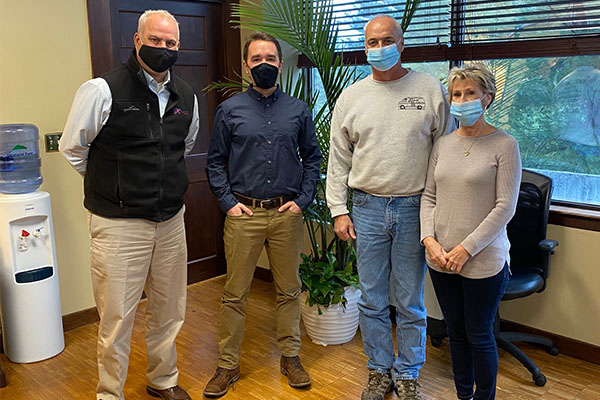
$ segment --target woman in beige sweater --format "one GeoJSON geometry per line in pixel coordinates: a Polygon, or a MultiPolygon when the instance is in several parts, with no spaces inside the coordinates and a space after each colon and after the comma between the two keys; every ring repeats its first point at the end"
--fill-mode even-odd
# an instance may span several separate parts
{"type": "Polygon", "coordinates": [[[494,319],[509,276],[509,246],[506,228],[515,211],[521,176],[521,164],[518,145],[513,137],[486,122],[483,113],[493,102],[496,91],[494,77],[483,64],[471,64],[465,67],[452,69],[449,76],[449,95],[452,103],[450,112],[460,123],[460,127],[451,134],[441,137],[435,144],[430,157],[426,186],[421,201],[421,239],[426,248],[426,258],[432,280],[448,329],[455,384],[459,399],[494,399],[498,364],[497,349],[493,329],[494,319]]]}

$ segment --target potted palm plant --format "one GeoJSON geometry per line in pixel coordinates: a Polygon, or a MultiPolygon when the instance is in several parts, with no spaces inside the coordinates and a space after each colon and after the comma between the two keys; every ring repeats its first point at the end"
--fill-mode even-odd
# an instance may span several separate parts
{"type": "MultiPolygon", "coordinates": [[[[306,102],[312,110],[317,138],[323,155],[321,170],[323,174],[313,204],[303,213],[311,246],[309,254],[301,254],[300,275],[302,282],[302,316],[307,332],[313,341],[324,344],[344,343],[352,339],[358,326],[358,276],[355,263],[356,257],[352,241],[341,241],[333,232],[333,220],[326,204],[325,184],[329,147],[331,116],[338,97],[345,88],[360,78],[352,65],[344,63],[343,55],[335,50],[339,33],[334,22],[333,0],[312,1],[300,0],[246,0],[232,6],[233,23],[238,23],[243,28],[266,32],[284,41],[306,57],[312,64],[322,82],[322,93],[311,93],[306,86],[305,71],[301,70],[297,78],[290,71],[282,81],[283,91],[306,102]],[[337,322],[338,317],[345,318],[345,322],[337,322]]],[[[402,29],[406,29],[421,0],[407,0],[402,21],[402,29]]],[[[241,90],[247,82],[231,82],[210,84],[208,89],[241,90]]]]}

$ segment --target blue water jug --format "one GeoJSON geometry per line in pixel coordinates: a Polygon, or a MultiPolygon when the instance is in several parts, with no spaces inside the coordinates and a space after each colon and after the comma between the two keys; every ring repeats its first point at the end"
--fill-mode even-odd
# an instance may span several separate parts
{"type": "Polygon", "coordinates": [[[0,124],[0,192],[10,194],[28,193],[36,190],[41,184],[43,179],[40,172],[41,162],[39,155],[39,151],[38,140],[39,136],[38,129],[35,125],[27,124],[0,124]]]}

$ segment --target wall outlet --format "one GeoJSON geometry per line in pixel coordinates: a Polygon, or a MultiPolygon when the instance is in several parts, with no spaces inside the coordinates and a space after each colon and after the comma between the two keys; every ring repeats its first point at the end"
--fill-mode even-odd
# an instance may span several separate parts
{"type": "Polygon", "coordinates": [[[59,141],[62,135],[62,133],[58,132],[60,133],[55,133],[45,134],[45,142],[46,152],[57,152],[59,149],[59,141]]]}

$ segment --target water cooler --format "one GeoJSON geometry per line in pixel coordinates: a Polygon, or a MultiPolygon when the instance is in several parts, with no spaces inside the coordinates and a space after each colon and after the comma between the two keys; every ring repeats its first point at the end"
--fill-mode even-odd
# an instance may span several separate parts
{"type": "Polygon", "coordinates": [[[13,362],[25,363],[43,360],[56,355],[64,349],[64,341],[52,219],[50,197],[48,193],[36,190],[41,182],[39,174],[39,159],[37,147],[37,128],[30,125],[24,127],[28,132],[35,128],[35,140],[16,139],[14,126],[0,125],[0,311],[4,349],[6,356],[13,362]],[[32,173],[29,167],[36,164],[33,158],[37,158],[37,173],[32,173]],[[34,149],[24,153],[24,149],[34,149]]]}

